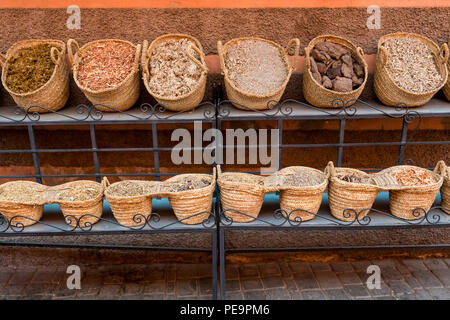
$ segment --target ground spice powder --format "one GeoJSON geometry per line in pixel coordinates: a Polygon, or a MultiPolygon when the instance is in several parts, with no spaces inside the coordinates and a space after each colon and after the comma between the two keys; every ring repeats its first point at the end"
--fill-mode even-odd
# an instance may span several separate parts
{"type": "Polygon", "coordinates": [[[55,67],[55,65],[50,56],[51,45],[47,44],[41,44],[34,46],[20,49],[16,55],[12,56],[9,60],[6,81],[8,87],[13,93],[23,94],[35,91],[36,90],[48,82],[52,75],[55,67]]]}

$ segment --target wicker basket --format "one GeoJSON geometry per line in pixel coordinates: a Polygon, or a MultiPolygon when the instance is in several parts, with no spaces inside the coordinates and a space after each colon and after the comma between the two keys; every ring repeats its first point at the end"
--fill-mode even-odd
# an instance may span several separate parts
{"type": "Polygon", "coordinates": [[[30,112],[45,113],[51,111],[56,111],[65,106],[69,96],[69,69],[66,60],[66,46],[64,42],[56,40],[27,40],[15,43],[8,51],[6,55],[1,57],[0,64],[3,68],[2,79],[3,86],[9,93],[17,104],[30,112]],[[51,57],[56,66],[50,79],[42,86],[32,92],[21,94],[15,93],[8,88],[7,83],[7,71],[9,67],[8,61],[12,56],[16,55],[20,49],[35,46],[41,44],[48,44],[52,45],[51,53],[51,57]],[[40,106],[41,108],[30,106],[40,106]]]}
{"type": "Polygon", "coordinates": [[[378,51],[376,61],[376,67],[374,79],[374,89],[377,96],[382,103],[388,106],[395,106],[400,103],[404,103],[410,107],[415,107],[424,105],[444,86],[447,81],[448,73],[447,67],[448,55],[448,48],[447,44],[443,44],[440,48],[431,40],[423,36],[411,33],[393,33],[381,37],[378,42],[378,51]],[[386,67],[389,57],[387,52],[382,45],[386,40],[394,38],[401,38],[404,37],[411,37],[421,41],[429,47],[435,57],[436,64],[440,73],[444,79],[439,87],[431,91],[423,93],[416,93],[399,87],[393,80],[386,67]]]}
{"type": "Polygon", "coordinates": [[[56,193],[54,201],[58,203],[65,218],[66,223],[75,228],[78,220],[78,227],[83,228],[89,227],[99,221],[99,219],[102,215],[104,186],[103,185],[93,181],[83,180],[75,181],[49,188],[50,190],[58,192],[56,193]],[[82,186],[88,188],[96,188],[100,193],[93,199],[82,201],[67,201],[58,199],[59,192],[78,186],[82,186]]]}
{"type": "Polygon", "coordinates": [[[114,196],[110,194],[110,187],[121,183],[122,181],[110,184],[107,178],[104,176],[102,183],[105,187],[105,197],[109,204],[115,219],[121,224],[130,227],[140,226],[146,223],[146,221],[152,212],[152,199],[158,195],[160,181],[153,181],[131,180],[136,183],[148,184],[155,187],[155,192],[143,195],[135,196],[129,196],[125,197],[121,196],[114,196]]]}
{"type": "Polygon", "coordinates": [[[296,59],[299,53],[300,40],[296,38],[291,39],[285,49],[275,42],[259,38],[249,37],[239,38],[233,39],[222,45],[222,41],[218,41],[217,46],[221,66],[222,74],[224,77],[225,87],[228,99],[237,103],[233,103],[234,106],[240,109],[247,110],[243,105],[252,109],[261,110],[270,109],[272,101],[279,101],[284,92],[284,91],[294,69],[296,64],[296,59]],[[282,85],[275,91],[269,94],[263,95],[257,95],[246,93],[239,89],[235,85],[228,77],[228,70],[225,65],[226,55],[229,48],[241,41],[245,41],[246,40],[252,40],[266,42],[278,49],[286,64],[288,70],[288,74],[282,85]],[[288,53],[292,46],[295,46],[294,61],[292,65],[289,62],[288,57],[288,53]]]}
{"type": "Polygon", "coordinates": [[[443,183],[445,171],[445,165],[443,161],[439,161],[435,168],[434,172],[415,166],[403,165],[391,167],[381,171],[373,176],[378,186],[389,191],[390,208],[391,214],[400,218],[408,220],[414,220],[422,218],[425,213],[428,212],[435,200],[437,194],[443,183]],[[436,180],[433,184],[421,186],[398,186],[393,175],[397,172],[411,168],[428,172],[436,180]]]}
{"type": "Polygon", "coordinates": [[[303,93],[306,100],[313,106],[324,108],[342,108],[342,105],[332,102],[336,99],[341,99],[349,106],[355,103],[354,99],[357,99],[361,94],[367,81],[368,75],[368,67],[364,58],[364,54],[363,50],[344,38],[330,35],[322,35],[311,40],[309,44],[305,49],[305,69],[303,75],[303,93]],[[348,49],[355,60],[363,66],[364,72],[364,81],[359,87],[349,92],[339,92],[325,88],[314,79],[311,72],[310,60],[311,52],[317,43],[321,42],[326,41],[340,45],[348,49]]]}
{"type": "Polygon", "coordinates": [[[205,93],[207,76],[208,71],[205,60],[205,57],[201,43],[195,38],[189,35],[183,34],[167,34],[157,38],[148,46],[148,42],[146,39],[143,44],[143,52],[141,60],[142,76],[144,84],[147,90],[157,101],[160,104],[170,111],[181,111],[189,109],[198,105],[203,99],[205,93]],[[153,49],[157,45],[162,42],[172,39],[181,39],[186,38],[194,42],[197,45],[190,47],[200,55],[200,61],[187,52],[188,57],[202,70],[202,73],[196,88],[190,92],[182,96],[176,97],[167,97],[158,95],[151,90],[149,84],[150,78],[149,67],[149,63],[153,49]]]}
{"type": "Polygon", "coordinates": [[[450,215],[450,167],[446,167],[443,183],[442,187],[441,188],[441,193],[442,207],[443,207],[449,210],[445,210],[443,211],[450,215]]]}
{"type": "MultiPolygon", "coordinates": [[[[19,228],[29,226],[34,224],[42,218],[44,205],[44,204],[49,203],[44,195],[41,202],[31,203],[23,203],[11,201],[0,201],[0,213],[7,218],[10,222],[11,226],[19,228]]],[[[36,188],[37,191],[45,193],[48,188],[44,185],[29,181],[12,181],[1,185],[2,187],[14,184],[19,184],[26,185],[31,187],[36,188]]]]}
{"type": "Polygon", "coordinates": [[[115,39],[108,39],[89,42],[80,48],[76,40],[70,39],[67,43],[69,59],[73,67],[73,73],[74,81],[87,98],[98,110],[107,112],[122,111],[128,110],[130,108],[135,104],[139,97],[140,91],[139,64],[141,52],[141,44],[135,45],[127,41],[115,39]],[[82,52],[92,46],[101,43],[105,43],[107,42],[115,42],[127,44],[136,48],[135,60],[132,72],[119,84],[110,88],[99,90],[92,90],[81,85],[78,80],[78,69],[80,65],[82,52]],[[74,46],[76,51],[74,53],[74,46]]]}
{"type": "Polygon", "coordinates": [[[264,178],[260,176],[250,174],[233,172],[223,173],[221,171],[220,166],[217,166],[218,176],[218,184],[220,187],[222,210],[225,211],[225,216],[235,222],[244,223],[253,221],[258,217],[263,203],[266,190],[264,186],[264,178]],[[261,184],[254,184],[242,183],[231,181],[227,181],[227,177],[231,176],[255,179],[255,180],[261,184]]]}
{"type": "MultiPolygon", "coordinates": [[[[319,170],[307,167],[297,166],[293,166],[282,169],[273,175],[266,178],[266,180],[275,180],[275,183],[271,183],[279,186],[277,190],[269,190],[272,191],[280,191],[280,207],[284,216],[289,218],[292,221],[304,222],[314,218],[320,207],[322,201],[323,195],[328,183],[328,176],[319,170]],[[322,183],[310,186],[306,186],[292,187],[294,186],[283,187],[281,181],[284,176],[292,175],[300,170],[306,170],[320,178],[322,183]],[[313,214],[306,212],[305,211],[313,212],[313,214]]],[[[266,186],[266,193],[269,189],[266,186]]]]}
{"type": "Polygon", "coordinates": [[[364,218],[370,211],[365,209],[370,209],[372,206],[377,196],[380,189],[376,184],[368,184],[354,183],[341,180],[336,176],[339,174],[355,174],[364,177],[369,178],[372,176],[360,170],[349,168],[335,168],[333,162],[330,161],[327,166],[326,170],[329,174],[328,198],[331,214],[336,218],[340,220],[349,222],[364,218]]]}
{"type": "MultiPolygon", "coordinates": [[[[443,91],[448,101],[450,101],[450,62],[447,58],[447,65],[448,73],[449,75],[446,83],[443,88],[443,91]]],[[[449,46],[450,44],[450,38],[449,40],[449,46]]]]}
{"type": "Polygon", "coordinates": [[[182,223],[191,225],[196,224],[200,224],[209,218],[212,207],[212,199],[216,184],[216,169],[214,168],[212,175],[204,174],[183,174],[175,176],[163,182],[163,188],[186,177],[195,177],[210,180],[210,185],[200,189],[189,190],[176,192],[164,192],[160,193],[167,196],[176,217],[182,223]]]}

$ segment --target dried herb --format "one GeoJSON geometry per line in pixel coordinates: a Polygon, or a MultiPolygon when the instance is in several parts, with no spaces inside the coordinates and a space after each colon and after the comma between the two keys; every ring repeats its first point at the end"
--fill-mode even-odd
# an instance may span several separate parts
{"type": "Polygon", "coordinates": [[[247,175],[225,175],[221,177],[221,181],[225,181],[242,184],[259,185],[263,186],[264,185],[264,181],[255,176],[247,175]]]}
{"type": "Polygon", "coordinates": [[[79,185],[81,186],[75,186],[68,188],[64,190],[58,194],[57,199],[63,201],[85,201],[90,200],[95,198],[101,193],[101,189],[98,187],[99,188],[91,187],[87,187],[83,185],[79,185]]]}
{"type": "Polygon", "coordinates": [[[36,90],[48,82],[54,71],[55,65],[50,56],[51,45],[47,44],[41,44],[34,46],[20,49],[17,53],[8,60],[8,67],[6,79],[6,83],[9,89],[15,93],[22,94],[32,92],[36,90]]]}
{"type": "Polygon", "coordinates": [[[35,188],[33,186],[20,184],[11,184],[7,186],[0,187],[0,201],[8,201],[24,203],[34,203],[41,202],[43,198],[43,193],[39,191],[35,188]]]}
{"type": "Polygon", "coordinates": [[[306,186],[312,186],[317,185],[323,182],[323,180],[317,175],[310,171],[306,170],[300,170],[296,172],[296,173],[284,176],[282,180],[282,185],[285,186],[299,187],[306,186]]]}
{"type": "Polygon", "coordinates": [[[241,90],[247,93],[255,95],[264,95],[272,93],[281,87],[288,75],[288,71],[287,66],[279,50],[274,46],[264,41],[248,40],[243,40],[230,47],[227,51],[225,59],[225,64],[228,71],[228,78],[241,90]]]}
{"type": "Polygon", "coordinates": [[[167,191],[172,192],[178,192],[204,188],[210,185],[211,183],[210,181],[204,178],[201,179],[197,177],[193,176],[191,177],[185,177],[179,181],[173,182],[166,186],[167,191]]]}
{"type": "Polygon", "coordinates": [[[427,185],[435,183],[434,179],[430,173],[423,170],[418,169],[414,168],[410,168],[401,171],[393,175],[399,186],[416,186],[427,185]]]}
{"type": "Polygon", "coordinates": [[[141,182],[137,181],[122,181],[112,185],[108,188],[108,192],[111,196],[120,197],[125,197],[140,196],[149,194],[155,192],[155,185],[150,184],[144,181],[141,182]]]}
{"type": "Polygon", "coordinates": [[[111,88],[116,86],[122,82],[132,71],[134,65],[136,49],[131,45],[126,43],[110,41],[94,44],[81,52],[81,61],[78,70],[77,79],[81,85],[95,91],[111,88]]]}
{"type": "Polygon", "coordinates": [[[370,180],[369,178],[360,176],[352,173],[348,173],[350,174],[339,174],[337,175],[338,179],[342,180],[343,181],[354,183],[368,184],[370,180]]]}

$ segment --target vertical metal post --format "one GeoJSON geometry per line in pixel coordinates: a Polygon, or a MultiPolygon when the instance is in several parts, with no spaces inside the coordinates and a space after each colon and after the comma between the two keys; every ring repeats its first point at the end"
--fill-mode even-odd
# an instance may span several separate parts
{"type": "Polygon", "coordinates": [[[158,140],[157,125],[156,123],[152,123],[152,140],[154,151],[153,150],[154,161],[155,175],[156,173],[155,180],[159,181],[161,177],[160,176],[160,168],[159,159],[158,140]]]}
{"type": "Polygon", "coordinates": [[[91,143],[93,151],[92,150],[94,166],[95,171],[96,181],[99,182],[101,181],[100,172],[100,166],[97,149],[98,149],[96,138],[95,126],[94,124],[90,124],[89,126],[90,130],[91,143]]]}
{"type": "Polygon", "coordinates": [[[219,232],[219,250],[220,258],[219,257],[220,264],[220,292],[221,300],[225,300],[226,298],[226,287],[225,260],[225,252],[224,233],[224,229],[220,227],[219,232]]]}
{"type": "Polygon", "coordinates": [[[278,144],[278,166],[277,170],[281,170],[282,164],[282,144],[283,126],[283,120],[279,119],[277,121],[277,126],[279,131],[278,144]]]}
{"type": "Polygon", "coordinates": [[[337,166],[340,167],[342,166],[343,146],[341,145],[344,143],[345,127],[346,120],[345,119],[341,119],[340,121],[339,138],[339,143],[337,159],[337,166]]]}
{"type": "Polygon", "coordinates": [[[217,260],[218,262],[218,255],[217,250],[218,252],[217,243],[217,229],[212,232],[211,237],[212,235],[212,284],[213,300],[217,300],[218,279],[218,271],[217,269],[218,265],[217,260]]]}
{"type": "Polygon", "coordinates": [[[42,178],[38,154],[36,151],[37,147],[36,146],[36,142],[35,138],[34,129],[32,125],[28,125],[27,128],[28,128],[28,132],[30,145],[32,151],[32,155],[35,172],[36,181],[39,183],[42,183],[42,178]]]}
{"type": "Polygon", "coordinates": [[[403,163],[404,159],[404,155],[407,143],[408,127],[408,122],[404,116],[402,124],[401,140],[401,144],[399,148],[398,158],[397,161],[397,165],[401,165],[403,163]]]}

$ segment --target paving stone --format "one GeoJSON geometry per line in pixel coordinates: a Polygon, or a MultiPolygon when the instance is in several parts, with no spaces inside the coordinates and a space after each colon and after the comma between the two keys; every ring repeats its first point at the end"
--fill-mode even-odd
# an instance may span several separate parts
{"type": "Polygon", "coordinates": [[[123,287],[123,295],[138,295],[143,291],[144,287],[144,285],[136,283],[126,283],[123,287]]]}
{"type": "Polygon", "coordinates": [[[210,294],[208,295],[201,295],[197,296],[196,300],[202,300],[204,301],[209,300],[213,300],[212,297],[212,295],[210,294]]]}
{"type": "Polygon", "coordinates": [[[312,272],[306,272],[302,273],[298,273],[294,274],[294,280],[299,290],[306,289],[314,289],[319,288],[319,285],[312,272]]]}
{"type": "Polygon", "coordinates": [[[203,278],[212,278],[212,268],[211,264],[197,264],[197,271],[198,277],[203,278]]]}
{"type": "Polygon", "coordinates": [[[443,269],[448,270],[448,267],[446,263],[441,259],[433,258],[435,259],[424,259],[424,264],[431,270],[439,270],[443,269]]]}
{"type": "Polygon", "coordinates": [[[450,289],[446,288],[432,288],[428,289],[428,291],[431,296],[434,300],[450,300],[450,289]]]}
{"type": "Polygon", "coordinates": [[[256,265],[252,265],[248,264],[250,265],[240,265],[239,268],[239,275],[241,279],[246,278],[259,277],[258,266],[256,265]]]}
{"type": "Polygon", "coordinates": [[[190,279],[198,276],[198,270],[197,265],[193,264],[192,265],[188,264],[185,264],[177,266],[176,273],[176,280],[181,279],[190,279]]]}
{"type": "Polygon", "coordinates": [[[249,290],[262,289],[263,287],[261,280],[258,278],[247,278],[249,279],[245,279],[241,280],[241,282],[243,290],[249,290]]]}
{"type": "Polygon", "coordinates": [[[378,296],[373,299],[377,300],[397,300],[396,297],[392,296],[378,296]]]}
{"type": "MultiPolygon", "coordinates": [[[[150,267],[145,269],[143,273],[143,281],[148,282],[150,282],[158,280],[165,280],[166,278],[166,270],[157,266],[155,267],[150,267]]],[[[173,280],[171,281],[175,281],[176,274],[176,270],[170,269],[171,274],[169,275],[173,278],[172,279],[168,279],[168,281],[173,280]]]]}
{"type": "Polygon", "coordinates": [[[289,265],[294,274],[295,273],[300,273],[311,272],[312,269],[311,268],[308,262],[298,261],[297,262],[293,262],[289,263],[289,265]]]}
{"type": "Polygon", "coordinates": [[[304,300],[303,296],[302,295],[299,291],[295,292],[291,292],[290,294],[291,296],[291,300],[304,300]]]}
{"type": "Polygon", "coordinates": [[[417,300],[432,300],[432,297],[427,290],[421,289],[417,289],[416,288],[415,293],[417,300]]]}
{"type": "Polygon", "coordinates": [[[244,296],[245,300],[265,300],[267,299],[267,295],[265,291],[261,290],[258,290],[254,291],[246,291],[244,292],[244,296]]]}
{"type": "Polygon", "coordinates": [[[415,276],[410,275],[409,276],[405,276],[405,280],[409,285],[412,289],[422,288],[422,286],[418,281],[418,280],[413,277],[415,276]]]}
{"type": "Polygon", "coordinates": [[[165,276],[166,277],[161,279],[166,279],[168,281],[176,281],[177,270],[175,265],[170,265],[169,268],[166,269],[164,273],[165,276]]]}
{"type": "Polygon", "coordinates": [[[328,263],[322,262],[311,262],[309,263],[311,267],[311,268],[314,272],[319,271],[331,271],[331,267],[328,263]]]}
{"type": "Polygon", "coordinates": [[[344,289],[325,289],[324,292],[326,296],[329,300],[347,300],[350,298],[344,289]]]}
{"type": "Polygon", "coordinates": [[[13,274],[13,271],[11,270],[0,270],[0,288],[4,285],[6,284],[13,274]]]}
{"type": "Polygon", "coordinates": [[[277,276],[281,276],[281,271],[279,265],[274,263],[271,263],[267,264],[260,264],[259,267],[259,271],[261,275],[262,278],[267,277],[277,276]]]}
{"type": "Polygon", "coordinates": [[[447,259],[443,259],[443,260],[450,268],[450,258],[445,258],[447,259]]]}
{"type": "MultiPolygon", "coordinates": [[[[161,300],[165,299],[165,298],[164,294],[160,293],[155,293],[153,294],[144,294],[142,297],[143,300],[161,300]]],[[[167,297],[173,297],[173,299],[176,299],[176,296],[174,295],[170,295],[167,297]]]]}
{"type": "Polygon", "coordinates": [[[175,294],[175,283],[174,281],[170,281],[166,283],[166,294],[175,294]]]}
{"type": "Polygon", "coordinates": [[[32,297],[30,296],[39,295],[44,295],[47,293],[48,287],[47,289],[47,284],[43,283],[31,283],[27,285],[26,285],[22,293],[22,295],[32,297]]]}
{"type": "Polygon", "coordinates": [[[277,276],[275,276],[271,277],[263,278],[262,280],[264,288],[268,289],[273,288],[285,288],[285,284],[281,277],[277,276]]]}
{"type": "Polygon", "coordinates": [[[286,290],[290,292],[293,292],[298,290],[297,286],[294,280],[290,279],[283,279],[283,280],[285,284],[286,290]]]}
{"type": "Polygon", "coordinates": [[[326,300],[326,298],[324,294],[323,294],[321,290],[302,290],[301,292],[301,296],[302,294],[304,300],[326,300]]]}
{"type": "Polygon", "coordinates": [[[370,295],[368,291],[365,286],[361,285],[345,285],[344,288],[347,293],[350,297],[355,298],[370,297],[370,295]]]}
{"type": "Polygon", "coordinates": [[[354,272],[345,272],[341,273],[337,273],[337,275],[342,284],[346,285],[349,284],[362,284],[362,282],[359,276],[354,272]]]}
{"type": "Polygon", "coordinates": [[[231,264],[227,264],[225,267],[225,277],[227,280],[230,279],[239,279],[239,270],[237,265],[231,264]]]}
{"type": "Polygon", "coordinates": [[[334,261],[329,263],[333,271],[340,273],[344,273],[351,272],[354,270],[353,267],[350,262],[342,261],[334,261]]]}
{"type": "Polygon", "coordinates": [[[195,295],[197,294],[197,290],[196,281],[195,279],[181,279],[183,280],[178,280],[175,284],[175,290],[176,294],[180,297],[184,296],[195,295]]]}
{"type": "Polygon", "coordinates": [[[320,287],[323,289],[335,289],[342,288],[342,285],[335,273],[332,271],[317,271],[316,273],[315,271],[315,276],[318,282],[320,287]]]}
{"type": "Polygon", "coordinates": [[[414,271],[427,271],[428,269],[425,265],[422,260],[418,259],[406,259],[401,261],[411,272],[414,271]]]}
{"type": "Polygon", "coordinates": [[[212,294],[212,278],[202,278],[198,279],[198,286],[200,291],[200,295],[208,295],[212,294]]]}
{"type": "Polygon", "coordinates": [[[14,273],[11,277],[8,282],[8,285],[26,284],[31,281],[32,278],[36,271],[33,267],[33,269],[25,269],[19,268],[21,269],[16,269],[14,273]]]}
{"type": "Polygon", "coordinates": [[[356,272],[361,272],[367,273],[367,271],[368,266],[372,265],[372,263],[373,262],[364,260],[362,261],[355,261],[351,262],[352,265],[356,272]]]}
{"type": "Polygon", "coordinates": [[[371,289],[367,288],[367,285],[365,285],[365,286],[372,297],[388,296],[392,296],[393,294],[393,290],[383,281],[381,281],[380,285],[380,289],[375,289],[377,288],[371,289]]]}
{"type": "Polygon", "coordinates": [[[142,295],[124,295],[120,297],[120,300],[142,300],[142,295]]]}
{"type": "MultiPolygon", "coordinates": [[[[65,272],[59,271],[54,267],[44,267],[46,268],[41,268],[37,270],[32,279],[31,282],[36,283],[59,283],[68,276],[65,272]]],[[[82,278],[83,280],[83,274],[82,276],[81,280],[82,278]]]]}
{"type": "Polygon", "coordinates": [[[103,285],[99,292],[98,297],[100,299],[105,299],[107,300],[112,299],[116,299],[122,295],[123,291],[122,285],[116,284],[106,284],[104,285],[103,285]]]}
{"type": "Polygon", "coordinates": [[[244,296],[242,292],[238,291],[240,292],[232,292],[228,293],[227,291],[226,295],[226,299],[229,300],[244,300],[244,296]]]}
{"type": "Polygon", "coordinates": [[[103,283],[108,285],[110,284],[119,285],[125,282],[125,276],[120,274],[112,274],[108,275],[105,275],[103,279],[103,283]]]}
{"type": "Polygon", "coordinates": [[[291,296],[287,290],[283,288],[273,288],[271,289],[266,289],[265,292],[268,300],[290,300],[291,298],[291,296]]]}
{"type": "MultiPolygon", "coordinates": [[[[165,293],[166,289],[166,282],[163,280],[154,280],[156,281],[144,283],[146,284],[145,285],[143,289],[143,294],[145,295],[149,295],[157,293],[165,293]]],[[[172,284],[174,283],[172,282],[171,282],[172,284]]],[[[174,290],[171,291],[174,292],[174,290]]]]}
{"type": "Polygon", "coordinates": [[[76,295],[77,291],[76,289],[68,289],[66,285],[66,283],[61,283],[58,287],[54,293],[55,298],[62,298],[69,297],[73,297],[76,295]]]}
{"type": "Polygon", "coordinates": [[[435,277],[431,271],[425,270],[420,270],[416,271],[411,272],[415,278],[421,283],[424,288],[427,288],[442,287],[442,283],[435,277]]]}
{"type": "Polygon", "coordinates": [[[281,272],[281,276],[286,278],[291,277],[292,277],[292,272],[291,268],[290,268],[288,263],[280,263],[279,266],[281,272]]]}
{"type": "MultiPolygon", "coordinates": [[[[167,295],[163,296],[163,299],[166,300],[176,300],[179,298],[174,294],[169,294],[171,295],[167,295]]],[[[154,300],[162,300],[159,298],[154,298],[156,299],[151,299],[154,300]]]]}
{"type": "Polygon", "coordinates": [[[241,284],[239,280],[226,280],[226,284],[225,288],[227,293],[229,292],[240,291],[241,289],[241,284]]]}
{"type": "Polygon", "coordinates": [[[387,266],[380,269],[382,278],[386,280],[387,281],[400,281],[404,280],[404,277],[402,275],[395,267],[387,266]]]}
{"type": "Polygon", "coordinates": [[[388,267],[395,268],[396,266],[396,261],[391,259],[385,259],[381,260],[372,260],[372,265],[376,265],[380,267],[380,268],[384,268],[388,267]]]}
{"type": "Polygon", "coordinates": [[[4,287],[0,290],[0,295],[2,295],[6,297],[11,296],[17,296],[21,295],[24,290],[25,286],[25,284],[12,284],[4,287]]]}
{"type": "Polygon", "coordinates": [[[406,294],[410,294],[414,293],[414,291],[406,282],[402,281],[395,281],[393,282],[389,282],[389,287],[393,290],[394,294],[394,295],[398,296],[406,294]]]}
{"type": "Polygon", "coordinates": [[[450,287],[450,269],[448,268],[446,269],[436,269],[432,271],[433,273],[440,281],[445,287],[450,287]]]}

